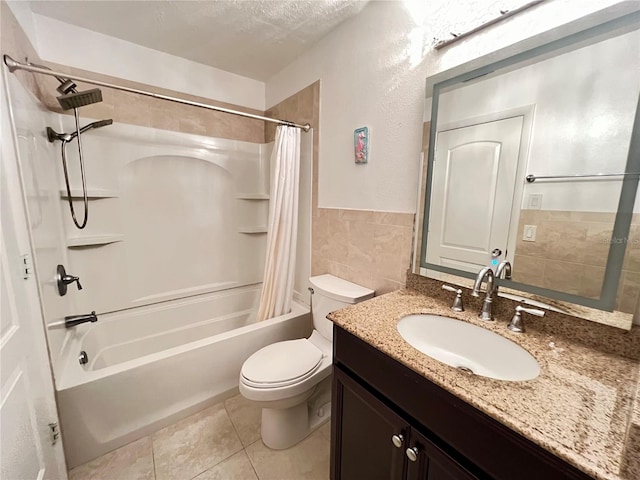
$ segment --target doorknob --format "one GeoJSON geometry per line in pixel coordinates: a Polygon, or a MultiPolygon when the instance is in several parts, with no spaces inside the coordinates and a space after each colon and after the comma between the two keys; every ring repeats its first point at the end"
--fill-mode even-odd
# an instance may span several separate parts
{"type": "Polygon", "coordinates": [[[492,252],[492,256],[493,258],[497,258],[501,256],[502,254],[502,250],[498,248],[495,248],[492,252]]]}
{"type": "Polygon", "coordinates": [[[79,277],[68,275],[63,265],[58,265],[56,272],[56,279],[58,292],[62,296],[66,295],[69,284],[76,282],[77,287],[78,291],[82,289],[79,279],[79,277]]]}
{"type": "Polygon", "coordinates": [[[395,447],[400,448],[401,448],[404,440],[404,438],[402,434],[394,434],[392,437],[392,442],[395,447]]]}
{"type": "Polygon", "coordinates": [[[413,462],[417,461],[418,457],[419,451],[417,447],[411,447],[406,449],[406,455],[411,462],[413,462]]]}

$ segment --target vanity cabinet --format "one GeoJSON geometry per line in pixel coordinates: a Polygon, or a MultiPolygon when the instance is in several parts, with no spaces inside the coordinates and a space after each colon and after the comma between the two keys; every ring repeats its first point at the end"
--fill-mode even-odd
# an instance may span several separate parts
{"type": "Polygon", "coordinates": [[[336,457],[333,479],[438,480],[474,480],[478,478],[469,472],[427,438],[411,426],[409,422],[395,412],[340,369],[336,368],[334,372],[335,399],[339,408],[339,434],[333,443],[336,457]]]}
{"type": "Polygon", "coordinates": [[[341,328],[334,326],[334,368],[332,400],[331,480],[472,480],[476,479],[519,480],[585,480],[591,477],[490,417],[341,328]]]}

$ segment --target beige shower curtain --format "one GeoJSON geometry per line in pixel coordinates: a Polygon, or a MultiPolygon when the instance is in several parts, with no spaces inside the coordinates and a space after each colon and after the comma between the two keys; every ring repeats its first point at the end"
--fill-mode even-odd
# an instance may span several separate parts
{"type": "Polygon", "coordinates": [[[295,272],[297,232],[300,159],[300,138],[301,132],[299,128],[286,126],[277,126],[276,138],[273,152],[271,156],[271,164],[275,166],[271,191],[265,269],[259,309],[257,317],[259,321],[288,313],[291,308],[295,272]]]}

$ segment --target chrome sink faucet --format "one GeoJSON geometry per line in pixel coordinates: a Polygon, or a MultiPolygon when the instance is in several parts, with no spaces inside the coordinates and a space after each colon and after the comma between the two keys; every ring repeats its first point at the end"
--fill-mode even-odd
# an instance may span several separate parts
{"type": "MultiPolygon", "coordinates": [[[[508,279],[512,279],[512,267],[510,261],[503,260],[496,269],[495,274],[495,279],[502,279],[500,278],[508,279]]],[[[497,295],[498,290],[499,286],[495,285],[494,293],[497,295]]]]}
{"type": "Polygon", "coordinates": [[[486,279],[486,290],[485,297],[479,317],[481,319],[487,321],[492,321],[494,320],[492,312],[492,300],[495,286],[494,279],[494,273],[491,267],[485,267],[478,273],[473,287],[472,294],[475,297],[479,297],[480,289],[482,284],[486,279]]]}
{"type": "Polygon", "coordinates": [[[495,276],[496,278],[500,278],[511,279],[512,277],[512,267],[510,262],[505,260],[501,262],[500,263],[496,269],[495,276]]]}

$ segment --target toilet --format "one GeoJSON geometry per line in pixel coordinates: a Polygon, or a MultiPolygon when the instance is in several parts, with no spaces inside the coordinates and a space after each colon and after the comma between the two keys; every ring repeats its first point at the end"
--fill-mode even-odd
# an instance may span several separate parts
{"type": "Polygon", "coordinates": [[[312,313],[314,330],[309,338],[278,342],[262,348],[249,357],[242,366],[239,384],[240,393],[247,399],[258,403],[262,409],[261,437],[265,445],[273,449],[286,449],[296,444],[330,418],[333,323],[325,318],[330,312],[373,297],[374,291],[328,274],[310,277],[312,288],[312,313]]]}

